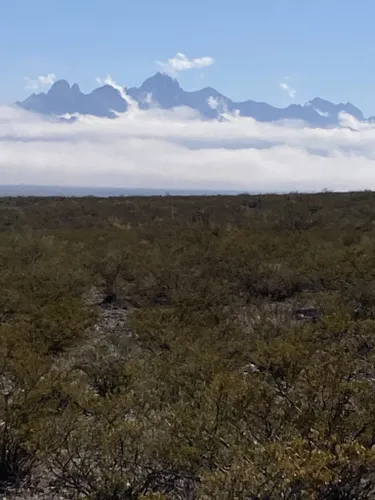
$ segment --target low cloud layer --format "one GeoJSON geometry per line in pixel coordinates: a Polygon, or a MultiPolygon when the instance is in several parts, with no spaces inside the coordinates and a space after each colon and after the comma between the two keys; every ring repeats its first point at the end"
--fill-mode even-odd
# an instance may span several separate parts
{"type": "Polygon", "coordinates": [[[328,130],[306,128],[301,123],[285,124],[259,123],[252,119],[222,114],[223,121],[204,121],[192,110],[183,108],[167,111],[156,109],[141,112],[135,105],[130,111],[114,120],[79,116],[75,122],[68,123],[42,117],[11,107],[0,107],[0,184],[19,184],[172,189],[193,189],[234,190],[258,192],[298,191],[375,189],[375,128],[369,124],[360,124],[348,116],[342,115],[342,127],[328,130]]]}
{"type": "Polygon", "coordinates": [[[160,70],[165,73],[171,75],[175,75],[179,72],[188,70],[193,69],[201,69],[209,66],[215,63],[213,57],[206,56],[195,58],[189,59],[185,54],[181,53],[177,53],[175,56],[168,59],[167,62],[156,61],[157,64],[160,70]]]}

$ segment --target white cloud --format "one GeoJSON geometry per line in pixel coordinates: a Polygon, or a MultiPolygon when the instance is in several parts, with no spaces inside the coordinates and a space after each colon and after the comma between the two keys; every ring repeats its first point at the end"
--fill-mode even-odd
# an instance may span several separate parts
{"type": "Polygon", "coordinates": [[[150,107],[158,107],[158,103],[157,102],[154,98],[152,92],[148,92],[144,97],[140,99],[140,102],[143,104],[147,104],[149,108],[150,107]]]}
{"type": "Polygon", "coordinates": [[[136,109],[113,120],[80,115],[76,122],[68,124],[42,118],[16,108],[2,107],[0,111],[0,184],[23,184],[130,187],[170,189],[174,188],[235,189],[243,191],[312,191],[327,188],[333,190],[362,189],[375,189],[375,128],[369,124],[361,124],[348,115],[342,115],[343,127],[328,129],[312,129],[296,123],[291,126],[257,122],[250,118],[232,116],[231,121],[202,121],[195,111],[184,108],[166,111],[159,109],[144,111],[136,109]]]}
{"type": "Polygon", "coordinates": [[[314,108],[315,110],[320,116],[327,117],[329,116],[329,113],[328,112],[324,112],[316,108],[314,108]]]}
{"type": "Polygon", "coordinates": [[[219,108],[220,104],[219,99],[216,98],[212,96],[210,96],[207,101],[207,103],[211,109],[216,110],[219,108]]]}
{"type": "Polygon", "coordinates": [[[48,87],[52,85],[56,80],[56,75],[53,73],[49,73],[45,75],[41,75],[34,79],[27,77],[25,77],[25,81],[26,83],[25,88],[31,90],[37,90],[44,87],[48,87]]]}
{"type": "Polygon", "coordinates": [[[189,59],[185,54],[181,53],[177,53],[175,56],[168,59],[167,62],[156,61],[157,64],[162,71],[168,74],[175,74],[179,72],[191,69],[201,69],[207,67],[211,65],[215,62],[213,58],[207,56],[196,58],[189,59]]]}
{"type": "Polygon", "coordinates": [[[280,88],[285,92],[286,92],[291,99],[294,99],[296,95],[296,89],[295,89],[288,83],[289,79],[289,77],[285,77],[281,83],[280,84],[280,88]]]}
{"type": "Polygon", "coordinates": [[[222,118],[227,120],[231,120],[240,116],[240,111],[236,109],[232,113],[228,109],[227,102],[222,98],[210,96],[207,100],[208,106],[213,110],[217,112],[217,117],[222,118]]]}
{"type": "Polygon", "coordinates": [[[108,75],[103,79],[97,76],[96,81],[101,85],[108,85],[116,89],[124,100],[126,101],[131,111],[133,109],[138,109],[138,103],[131,98],[126,92],[126,87],[121,86],[115,82],[113,78],[109,75],[108,75]]]}

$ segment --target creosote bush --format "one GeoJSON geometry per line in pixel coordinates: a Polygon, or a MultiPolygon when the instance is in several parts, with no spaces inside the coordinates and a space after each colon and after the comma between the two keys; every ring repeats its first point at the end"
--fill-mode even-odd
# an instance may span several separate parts
{"type": "Polygon", "coordinates": [[[41,473],[49,492],[71,500],[261,500],[341,500],[375,498],[375,337],[375,255],[374,196],[373,192],[340,194],[196,197],[92,198],[2,198],[0,202],[0,480],[1,490],[32,485],[41,473]],[[317,321],[296,318],[296,309],[316,308],[317,321]]]}

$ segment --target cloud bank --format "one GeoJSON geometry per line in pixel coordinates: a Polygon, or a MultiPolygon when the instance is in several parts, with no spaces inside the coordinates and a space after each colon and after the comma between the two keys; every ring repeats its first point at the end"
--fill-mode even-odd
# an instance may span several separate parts
{"type": "Polygon", "coordinates": [[[167,111],[158,109],[143,111],[138,109],[135,103],[131,103],[130,111],[113,120],[78,115],[75,122],[69,123],[32,114],[15,107],[0,107],[0,184],[20,184],[135,188],[235,190],[254,192],[305,191],[375,189],[375,129],[372,125],[360,123],[350,116],[342,115],[342,126],[334,129],[315,129],[304,127],[303,123],[283,124],[259,123],[252,119],[225,113],[220,114],[221,120],[205,121],[192,109],[182,108],[167,111]]]}
{"type": "Polygon", "coordinates": [[[157,64],[162,71],[170,75],[175,75],[179,72],[188,70],[193,69],[201,69],[209,66],[214,64],[214,58],[206,56],[198,58],[189,59],[185,54],[181,53],[177,53],[175,56],[168,59],[167,62],[156,61],[157,64]]]}

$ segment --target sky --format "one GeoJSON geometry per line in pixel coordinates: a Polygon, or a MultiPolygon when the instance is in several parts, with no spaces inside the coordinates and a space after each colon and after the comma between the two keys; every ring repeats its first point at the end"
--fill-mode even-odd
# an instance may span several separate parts
{"type": "Polygon", "coordinates": [[[6,104],[24,98],[33,91],[45,89],[54,78],[62,78],[79,83],[83,91],[88,92],[97,85],[96,78],[109,74],[121,85],[132,86],[140,84],[160,68],[157,61],[164,63],[178,54],[184,54],[189,61],[206,58],[212,63],[189,70],[178,71],[176,75],[183,87],[188,90],[211,86],[235,100],[253,99],[284,107],[293,102],[306,102],[317,96],[336,102],[348,101],[360,107],[367,115],[375,114],[375,67],[372,60],[375,2],[368,0],[357,2],[350,0],[233,0],[229,2],[208,0],[191,0],[184,2],[173,0],[145,0],[141,2],[118,0],[1,0],[0,5],[0,57],[3,69],[0,81],[0,103],[6,104]]]}
{"type": "Polygon", "coordinates": [[[186,91],[211,86],[234,100],[254,99],[278,106],[307,102],[317,96],[336,102],[351,102],[361,108],[367,116],[375,113],[374,91],[375,67],[372,60],[374,1],[362,0],[358,5],[348,0],[305,0],[234,0],[230,2],[153,0],[132,3],[116,0],[0,0],[0,58],[3,70],[0,80],[0,185],[20,184],[133,188],[229,190],[267,192],[375,189],[375,125],[368,122],[359,123],[352,117],[342,114],[338,125],[330,129],[309,128],[303,123],[263,123],[221,110],[220,120],[205,121],[193,110],[182,107],[167,111],[154,106],[149,111],[140,110],[126,95],[123,87],[138,86],[158,69],[176,77],[186,91]],[[103,82],[109,82],[129,103],[129,110],[113,119],[77,115],[75,122],[69,123],[27,112],[11,104],[33,92],[46,91],[57,78],[77,82],[86,93],[103,82]]]}

